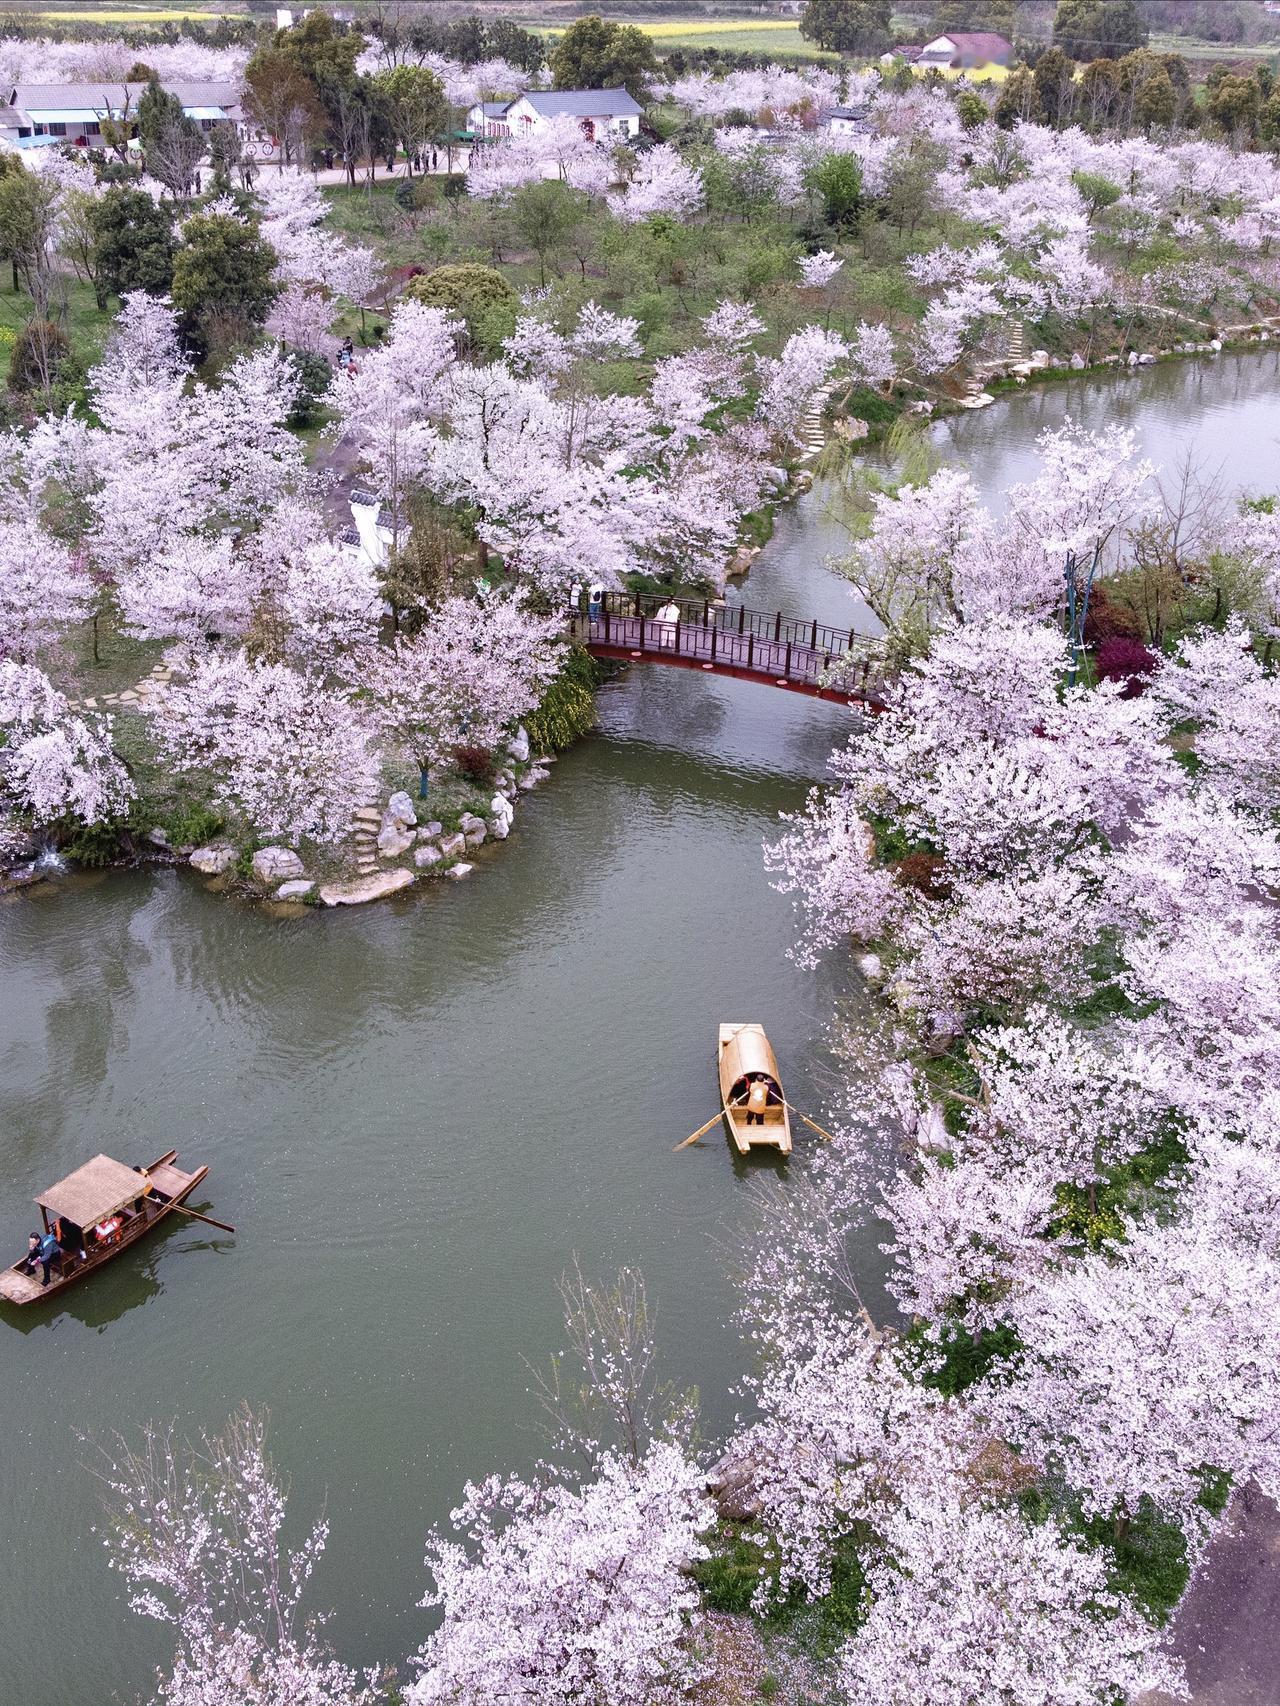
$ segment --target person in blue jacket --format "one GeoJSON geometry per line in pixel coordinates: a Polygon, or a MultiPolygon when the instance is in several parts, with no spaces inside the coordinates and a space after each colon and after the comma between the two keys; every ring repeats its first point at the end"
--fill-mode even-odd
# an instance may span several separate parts
{"type": "Polygon", "coordinates": [[[24,1267],[28,1274],[34,1273],[34,1265],[38,1260],[42,1269],[42,1287],[49,1284],[51,1263],[62,1251],[57,1237],[51,1230],[41,1234],[33,1233],[29,1235],[29,1248],[24,1267]]]}

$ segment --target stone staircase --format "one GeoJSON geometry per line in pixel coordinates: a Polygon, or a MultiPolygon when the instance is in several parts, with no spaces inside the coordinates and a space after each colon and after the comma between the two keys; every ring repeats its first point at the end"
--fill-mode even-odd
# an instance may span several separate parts
{"type": "Polygon", "coordinates": [[[801,434],[806,448],[798,460],[801,465],[813,462],[824,448],[826,437],[823,421],[823,409],[836,385],[832,382],[821,387],[814,394],[801,424],[801,434]]]}
{"type": "Polygon", "coordinates": [[[355,845],[357,871],[360,876],[372,875],[377,869],[377,838],[381,824],[382,813],[376,795],[360,803],[352,815],[352,833],[355,845]]]}
{"type": "Polygon", "coordinates": [[[1009,365],[1024,363],[1028,358],[1027,340],[1024,320],[1020,319],[1009,319],[1006,342],[1007,346],[1006,360],[1009,365]]]}

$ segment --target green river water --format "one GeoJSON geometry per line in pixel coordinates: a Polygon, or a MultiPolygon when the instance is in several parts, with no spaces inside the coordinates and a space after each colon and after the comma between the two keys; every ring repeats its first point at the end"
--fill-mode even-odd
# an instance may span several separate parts
{"type": "MultiPolygon", "coordinates": [[[[166,1652],[162,1632],[131,1617],[98,1541],[89,1441],[155,1418],[214,1428],[242,1398],[271,1411],[273,1447],[303,1514],[326,1505],[332,1537],[314,1584],[340,1652],[357,1663],[403,1659],[424,1636],[422,1538],[470,1475],[528,1463],[540,1448],[524,1357],[539,1363],[560,1342],[555,1281],[575,1251],[589,1275],[639,1265],[656,1302],[664,1372],[701,1387],[708,1433],[728,1427],[746,1354],[733,1328],[731,1253],[756,1186],[785,1190],[784,1170],[735,1162],[720,1134],[677,1156],[670,1147],[716,1108],[712,1047],[719,1019],[763,1019],[778,1050],[792,1097],[822,1118],[825,1026],[852,973],[838,959],[812,974],[790,964],[790,904],[767,886],[759,850],[779,811],[798,807],[847,721],[843,710],[758,686],[642,667],[601,695],[600,732],[561,758],[546,786],[523,804],[514,834],[464,885],[437,885],[370,909],[278,921],[209,893],[192,873],[167,871],[65,877],[0,906],[0,1236],[16,1255],[34,1218],[31,1194],[99,1149],[142,1163],[170,1147],[213,1168],[201,1200],[239,1229],[234,1239],[191,1223],[171,1226],[57,1305],[0,1316],[0,1533],[10,1562],[0,1592],[0,1702],[134,1699],[166,1652]]],[[[1189,442],[1236,487],[1280,487],[1276,353],[1039,388],[933,430],[944,452],[967,465],[991,496],[1033,471],[1030,438],[1065,415],[1134,424],[1148,454],[1170,466],[1189,442]]],[[[848,588],[823,566],[841,538],[814,495],[788,510],[740,594],[752,605],[846,623],[857,616],[848,588]]],[[[858,1261],[874,1297],[882,1260],[870,1225],[858,1261]]]]}

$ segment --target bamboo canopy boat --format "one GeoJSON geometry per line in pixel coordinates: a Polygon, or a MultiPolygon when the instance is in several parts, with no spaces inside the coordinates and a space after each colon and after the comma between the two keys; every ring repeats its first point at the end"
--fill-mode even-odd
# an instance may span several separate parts
{"type": "Polygon", "coordinates": [[[177,1150],[170,1150],[146,1167],[129,1167],[101,1153],[35,1198],[45,1232],[57,1231],[61,1250],[51,1259],[49,1285],[42,1285],[39,1273],[28,1273],[26,1257],[0,1272],[0,1299],[19,1306],[45,1299],[94,1271],[149,1232],[189,1196],[208,1174],[207,1165],[188,1172],[175,1166],[177,1150]]]}
{"type": "Polygon", "coordinates": [[[744,1156],[753,1147],[773,1147],[782,1154],[791,1153],[792,1141],[788,1109],[784,1098],[776,1058],[761,1024],[751,1023],[719,1025],[718,1069],[722,1108],[736,1147],[744,1156]]]}

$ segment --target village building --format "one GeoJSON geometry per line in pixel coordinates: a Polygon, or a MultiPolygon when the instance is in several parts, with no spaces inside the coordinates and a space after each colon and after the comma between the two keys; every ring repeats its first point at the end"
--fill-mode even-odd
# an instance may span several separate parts
{"type": "Polygon", "coordinates": [[[920,66],[957,69],[978,69],[987,65],[1008,66],[1013,54],[1012,46],[1006,38],[994,32],[952,32],[933,39],[922,47],[916,61],[920,66]]]}
{"type": "Polygon", "coordinates": [[[510,100],[475,102],[469,109],[466,116],[466,129],[474,138],[481,138],[505,136],[510,134],[505,117],[510,100]]]}
{"type": "Polygon", "coordinates": [[[823,117],[823,125],[833,135],[865,134],[870,130],[869,111],[868,106],[838,106],[828,110],[823,117]]]}
{"type": "Polygon", "coordinates": [[[473,104],[467,115],[468,129],[476,136],[494,137],[536,133],[556,118],[574,117],[590,141],[632,140],[639,134],[642,108],[625,89],[597,90],[524,91],[508,102],[486,102],[473,104]]]}
{"type": "MultiPolygon", "coordinates": [[[[362,561],[379,570],[387,566],[396,536],[393,511],[382,504],[376,494],[356,487],[348,495],[353,524],[339,531],[337,541],[346,555],[354,561],[362,561]]],[[[408,530],[401,524],[402,541],[408,530]]]]}
{"type": "MultiPolygon", "coordinates": [[[[7,107],[0,108],[0,143],[21,150],[63,143],[85,147],[101,146],[103,122],[134,114],[147,85],[140,82],[114,85],[85,82],[47,85],[19,83],[11,88],[7,107]]],[[[180,101],[185,114],[207,132],[224,123],[239,124],[241,95],[238,85],[228,82],[162,81],[161,86],[180,101]]]]}

